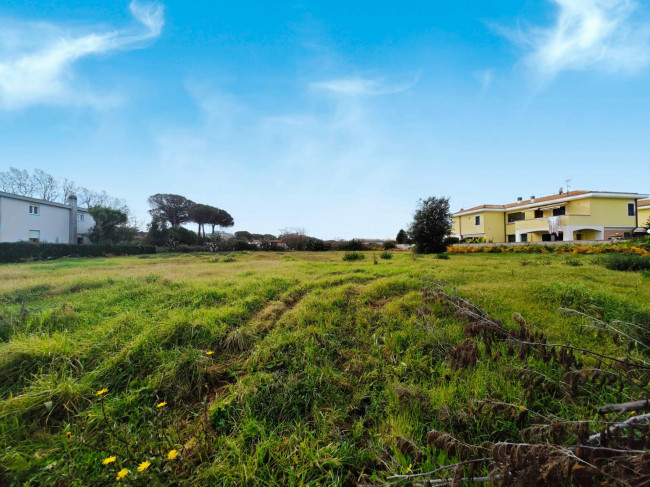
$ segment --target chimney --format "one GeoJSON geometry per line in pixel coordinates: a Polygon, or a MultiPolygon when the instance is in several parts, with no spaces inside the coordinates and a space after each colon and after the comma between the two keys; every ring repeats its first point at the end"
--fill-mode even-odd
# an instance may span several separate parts
{"type": "Polygon", "coordinates": [[[521,196],[517,198],[518,203],[519,202],[523,201],[523,199],[521,196]]]}
{"type": "Polygon", "coordinates": [[[532,200],[530,201],[534,203],[535,201],[535,197],[533,194],[530,199],[532,200]]]}
{"type": "Polygon", "coordinates": [[[77,197],[74,195],[70,195],[68,198],[68,205],[70,206],[69,221],[69,244],[77,244],[77,197]]]}

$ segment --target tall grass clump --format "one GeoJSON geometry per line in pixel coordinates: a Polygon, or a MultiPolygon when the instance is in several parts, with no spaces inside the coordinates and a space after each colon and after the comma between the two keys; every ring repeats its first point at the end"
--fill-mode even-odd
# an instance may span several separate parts
{"type": "Polygon", "coordinates": [[[634,254],[609,254],[602,257],[601,262],[607,269],[621,271],[645,271],[650,270],[650,257],[646,257],[634,254]]]}
{"type": "Polygon", "coordinates": [[[393,254],[390,251],[386,250],[380,253],[380,258],[382,259],[389,260],[393,258],[393,254]]]}
{"type": "Polygon", "coordinates": [[[343,257],[343,261],[350,261],[363,260],[365,259],[365,255],[363,253],[355,251],[349,251],[345,253],[343,257]]]}

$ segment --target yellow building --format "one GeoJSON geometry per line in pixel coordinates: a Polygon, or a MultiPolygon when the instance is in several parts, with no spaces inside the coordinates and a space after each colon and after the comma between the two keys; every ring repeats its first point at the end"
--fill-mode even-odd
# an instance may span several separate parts
{"type": "Polygon", "coordinates": [[[526,242],[590,240],[604,241],[619,238],[629,238],[650,216],[650,200],[640,201],[649,195],[634,193],[600,192],[591,191],[572,191],[570,192],[526,200],[519,198],[517,202],[504,205],[484,205],[468,209],[462,209],[452,215],[452,235],[462,240],[473,238],[483,238],[487,241],[496,243],[513,242],[526,242]],[[648,217],[643,216],[647,211],[648,217]]]}
{"type": "Polygon", "coordinates": [[[637,202],[638,210],[638,222],[640,227],[650,227],[650,200],[642,200],[637,202]]]}

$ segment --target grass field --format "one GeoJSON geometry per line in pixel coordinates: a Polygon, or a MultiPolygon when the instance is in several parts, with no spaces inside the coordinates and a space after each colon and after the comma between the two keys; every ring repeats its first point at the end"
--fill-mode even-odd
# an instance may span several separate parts
{"type": "MultiPolygon", "coordinates": [[[[650,279],[647,274],[610,271],[594,262],[595,256],[485,254],[452,256],[446,260],[395,252],[390,260],[366,252],[365,260],[343,261],[343,253],[257,253],[224,255],[195,254],[61,260],[0,266],[0,485],[113,485],[122,468],[129,471],[118,481],[135,485],[332,485],[381,484],[388,475],[429,471],[456,459],[426,443],[430,429],[445,431],[473,444],[520,439],[521,419],[502,412],[476,414],[474,401],[487,399],[570,420],[594,418],[593,406],[640,398],[634,387],[587,386],[577,397],[566,397],[549,388],[533,391],[517,371],[523,363],[505,354],[497,361],[483,355],[474,366],[453,369],[448,356],[465,339],[464,322],[438,302],[426,303],[423,289],[439,289],[471,300],[509,328],[516,328],[513,313],[520,313],[533,328],[544,331],[548,339],[616,355],[626,354],[627,344],[605,339],[581,317],[557,312],[562,305],[609,321],[618,319],[650,326],[650,279]]],[[[525,365],[554,380],[561,380],[563,371],[530,357],[525,365]]]]}

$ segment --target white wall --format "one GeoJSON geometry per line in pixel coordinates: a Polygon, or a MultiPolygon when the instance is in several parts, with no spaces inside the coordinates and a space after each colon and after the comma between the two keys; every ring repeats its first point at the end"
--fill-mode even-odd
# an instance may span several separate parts
{"type": "MultiPolygon", "coordinates": [[[[57,243],[69,243],[69,218],[70,210],[64,207],[49,205],[45,203],[35,202],[0,196],[0,242],[29,241],[30,230],[40,230],[40,242],[57,243]],[[29,214],[29,205],[39,205],[39,215],[29,214]]],[[[78,222],[78,234],[85,234],[94,224],[92,217],[85,212],[84,222],[78,222]]]]}

